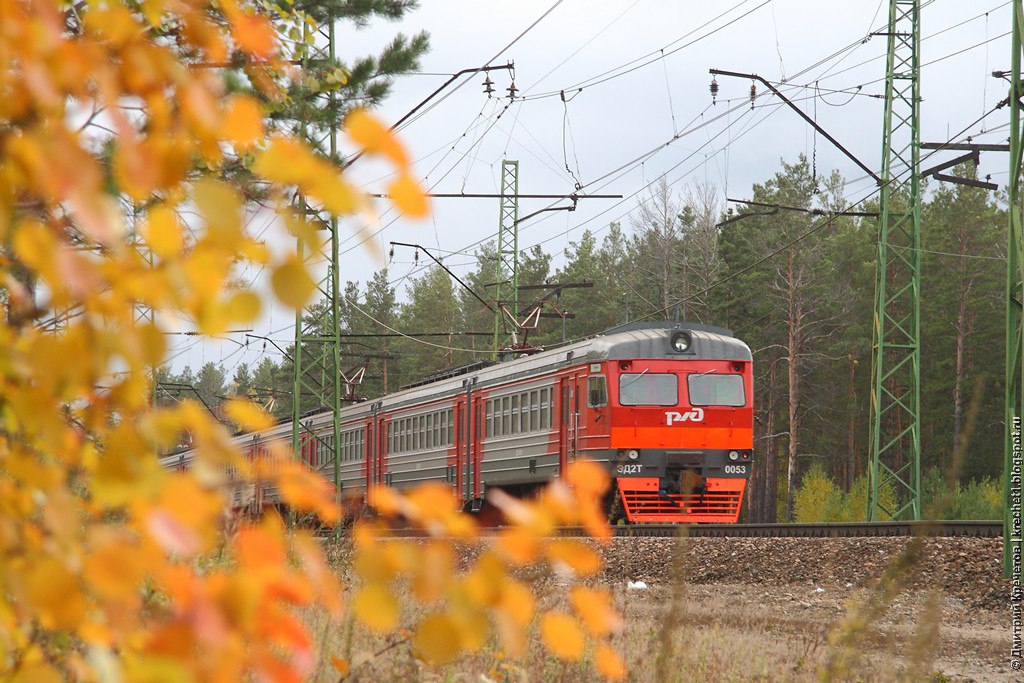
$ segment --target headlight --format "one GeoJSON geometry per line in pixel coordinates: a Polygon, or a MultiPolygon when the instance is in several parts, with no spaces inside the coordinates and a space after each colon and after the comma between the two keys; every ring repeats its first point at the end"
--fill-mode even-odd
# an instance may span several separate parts
{"type": "Polygon", "coordinates": [[[690,334],[686,332],[677,332],[672,335],[670,343],[673,351],[680,353],[684,353],[690,348],[692,341],[690,334]]]}
{"type": "Polygon", "coordinates": [[[639,453],[637,450],[632,449],[628,451],[627,452],[627,457],[631,460],[635,460],[639,457],[639,453]]]}
{"type": "Polygon", "coordinates": [[[740,455],[738,451],[733,450],[728,453],[728,456],[731,461],[735,461],[739,459],[740,455]]]}

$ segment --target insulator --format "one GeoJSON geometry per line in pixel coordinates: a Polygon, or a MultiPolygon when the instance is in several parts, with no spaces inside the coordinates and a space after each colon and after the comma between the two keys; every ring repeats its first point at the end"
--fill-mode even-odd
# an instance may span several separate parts
{"type": "Polygon", "coordinates": [[[414,262],[417,263],[418,263],[419,257],[419,251],[417,248],[414,253],[414,262]]]}
{"type": "Polygon", "coordinates": [[[493,81],[489,78],[489,74],[483,83],[485,95],[486,93],[490,99],[494,91],[493,85],[493,81]]]}
{"type": "Polygon", "coordinates": [[[516,94],[518,90],[513,80],[508,89],[509,97],[511,99],[515,99],[516,94]]]}
{"type": "Polygon", "coordinates": [[[393,260],[395,251],[393,246],[392,246],[389,251],[389,260],[393,260]]]}
{"type": "Polygon", "coordinates": [[[710,90],[712,97],[713,104],[717,103],[716,102],[717,96],[719,90],[719,86],[716,80],[713,76],[710,86],[710,90]]]}
{"type": "Polygon", "coordinates": [[[756,84],[751,83],[750,92],[750,99],[751,109],[753,110],[755,101],[757,94],[756,88],[756,84]]]}

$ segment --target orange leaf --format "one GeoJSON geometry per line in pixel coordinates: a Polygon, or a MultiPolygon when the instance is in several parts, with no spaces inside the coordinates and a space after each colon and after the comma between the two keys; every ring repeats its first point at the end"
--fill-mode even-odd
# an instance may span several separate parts
{"type": "Polygon", "coordinates": [[[276,36],[274,29],[268,20],[264,17],[246,13],[238,13],[232,20],[232,34],[241,49],[256,57],[265,59],[271,56],[275,46],[276,36]]]}
{"type": "Polygon", "coordinates": [[[583,586],[574,586],[570,591],[570,602],[574,610],[591,633],[597,636],[604,636],[622,629],[622,620],[612,604],[612,596],[606,588],[590,588],[583,586]]]}
{"type": "Polygon", "coordinates": [[[419,183],[407,172],[403,172],[396,181],[389,186],[388,191],[389,195],[401,212],[410,217],[417,218],[424,218],[428,216],[430,208],[428,199],[419,183]]]}
{"type": "Polygon", "coordinates": [[[364,109],[360,108],[352,111],[345,119],[345,128],[350,138],[357,144],[364,148],[367,153],[384,155],[402,169],[408,167],[408,157],[391,132],[381,121],[364,109]]]}
{"type": "Polygon", "coordinates": [[[578,661],[584,652],[584,638],[581,630],[574,619],[569,615],[559,611],[549,611],[542,616],[541,623],[541,635],[546,648],[557,657],[566,661],[578,661]]]}
{"type": "Polygon", "coordinates": [[[264,136],[263,111],[260,105],[254,98],[244,95],[234,95],[228,104],[222,120],[222,137],[230,140],[243,149],[248,149],[264,136]]]}
{"type": "Polygon", "coordinates": [[[578,460],[568,465],[567,478],[569,483],[581,498],[597,498],[604,494],[610,483],[610,477],[604,466],[589,460],[578,460]]]}
{"type": "Polygon", "coordinates": [[[595,661],[598,669],[605,678],[611,681],[620,681],[625,679],[627,671],[622,659],[609,645],[603,644],[598,646],[595,652],[595,661]]]}
{"type": "Polygon", "coordinates": [[[350,665],[349,661],[332,655],[330,659],[332,665],[335,670],[340,673],[342,677],[346,677],[349,673],[350,669],[350,665]]]}
{"type": "Polygon", "coordinates": [[[581,576],[588,576],[596,573],[601,569],[602,563],[601,556],[581,542],[572,540],[556,540],[548,543],[546,549],[547,558],[555,565],[565,565],[581,576]]]}

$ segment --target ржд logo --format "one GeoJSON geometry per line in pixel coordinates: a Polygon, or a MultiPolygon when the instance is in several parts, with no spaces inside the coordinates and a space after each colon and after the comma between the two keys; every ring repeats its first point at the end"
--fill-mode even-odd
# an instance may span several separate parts
{"type": "Polygon", "coordinates": [[[677,422],[684,422],[686,421],[699,422],[703,421],[704,416],[704,412],[702,408],[696,407],[684,413],[673,411],[668,411],[665,413],[667,426],[671,426],[677,422]]]}

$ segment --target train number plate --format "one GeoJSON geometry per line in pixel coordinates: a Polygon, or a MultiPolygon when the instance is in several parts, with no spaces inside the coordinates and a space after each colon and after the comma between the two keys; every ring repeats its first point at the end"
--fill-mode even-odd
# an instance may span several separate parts
{"type": "Polygon", "coordinates": [[[724,473],[728,475],[732,475],[745,476],[748,472],[747,465],[743,464],[737,465],[724,465],[724,473]]]}
{"type": "Polygon", "coordinates": [[[617,474],[623,475],[638,474],[642,472],[642,464],[624,464],[617,466],[616,470],[617,474]]]}

